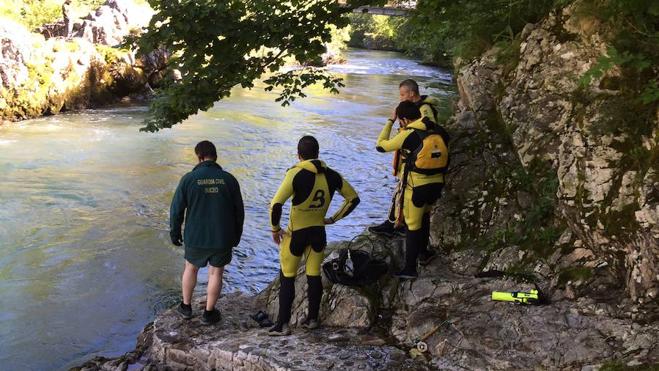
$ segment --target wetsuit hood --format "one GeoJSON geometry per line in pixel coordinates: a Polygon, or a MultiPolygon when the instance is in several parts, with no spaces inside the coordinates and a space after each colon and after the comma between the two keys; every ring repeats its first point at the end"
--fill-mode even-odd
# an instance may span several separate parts
{"type": "Polygon", "coordinates": [[[295,165],[295,167],[298,167],[312,172],[317,174],[318,173],[324,173],[326,169],[326,165],[323,161],[316,159],[312,159],[310,160],[304,160],[295,165]]]}

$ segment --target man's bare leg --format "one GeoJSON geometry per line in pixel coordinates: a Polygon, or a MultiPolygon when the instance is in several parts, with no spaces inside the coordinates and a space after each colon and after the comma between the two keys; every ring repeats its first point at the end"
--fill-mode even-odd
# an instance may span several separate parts
{"type": "Polygon", "coordinates": [[[208,272],[209,276],[208,277],[207,296],[206,311],[212,311],[215,307],[215,305],[221,293],[223,277],[224,267],[217,267],[209,266],[208,272]]]}
{"type": "Polygon", "coordinates": [[[184,270],[182,277],[182,286],[183,304],[190,305],[194,288],[195,288],[197,280],[197,274],[199,269],[195,266],[187,261],[185,261],[185,265],[184,270]]]}

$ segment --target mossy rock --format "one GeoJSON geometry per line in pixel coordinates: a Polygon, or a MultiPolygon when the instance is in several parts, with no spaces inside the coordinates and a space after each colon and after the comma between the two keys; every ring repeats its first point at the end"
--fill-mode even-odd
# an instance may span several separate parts
{"type": "Polygon", "coordinates": [[[591,268],[583,267],[571,267],[559,272],[557,286],[560,287],[565,287],[566,284],[571,281],[573,282],[578,281],[586,281],[593,277],[593,271],[591,268]]]}

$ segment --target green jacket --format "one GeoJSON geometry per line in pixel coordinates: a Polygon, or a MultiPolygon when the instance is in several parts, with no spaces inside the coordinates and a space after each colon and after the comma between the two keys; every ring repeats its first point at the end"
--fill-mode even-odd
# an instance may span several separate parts
{"type": "Polygon", "coordinates": [[[180,235],[183,222],[185,216],[185,227],[184,242],[186,247],[205,249],[230,249],[238,245],[242,234],[244,218],[244,207],[239,185],[236,179],[229,173],[225,171],[215,161],[205,161],[199,164],[182,178],[173,197],[170,212],[170,223],[171,233],[180,235]]]}

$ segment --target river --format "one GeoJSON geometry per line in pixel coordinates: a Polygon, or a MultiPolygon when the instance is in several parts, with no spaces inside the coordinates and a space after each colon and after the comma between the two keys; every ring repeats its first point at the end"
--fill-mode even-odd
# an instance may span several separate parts
{"type": "MultiPolygon", "coordinates": [[[[178,302],[183,250],[169,243],[168,226],[169,204],[178,180],[195,165],[194,144],[208,138],[218,147],[219,163],[240,181],[246,208],[246,223],[243,238],[226,273],[225,292],[240,290],[256,294],[278,274],[277,248],[269,238],[268,205],[287,168],[296,163],[296,142],[304,134],[314,134],[320,142],[321,158],[351,182],[359,193],[362,203],[348,218],[328,228],[329,241],[348,240],[369,225],[383,221],[394,180],[390,172],[390,156],[375,152],[374,141],[398,100],[397,84],[406,77],[416,78],[424,91],[445,98],[452,94],[448,72],[424,66],[397,53],[349,50],[347,64],[330,67],[346,80],[339,96],[316,88],[309,90],[309,96],[285,108],[274,102],[275,95],[256,88],[251,90],[235,89],[231,97],[169,130],[151,134],[139,132],[147,108],[139,106],[116,107],[55,116],[0,126],[0,363],[3,370],[66,369],[96,355],[116,356],[133,349],[138,332],[161,310],[178,302]]],[[[206,277],[202,269],[198,290],[203,291],[206,277]]],[[[338,195],[331,212],[342,201],[338,195]]]]}

